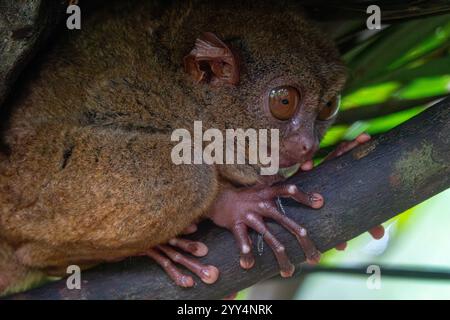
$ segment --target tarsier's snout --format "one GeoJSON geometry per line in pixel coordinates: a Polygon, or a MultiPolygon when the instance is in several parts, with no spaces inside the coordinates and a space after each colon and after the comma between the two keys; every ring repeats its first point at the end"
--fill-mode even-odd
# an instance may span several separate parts
{"type": "Polygon", "coordinates": [[[288,167],[297,164],[302,164],[307,161],[312,159],[315,153],[318,149],[319,143],[317,138],[312,135],[297,134],[297,133],[289,136],[283,139],[280,145],[280,167],[288,167]]]}

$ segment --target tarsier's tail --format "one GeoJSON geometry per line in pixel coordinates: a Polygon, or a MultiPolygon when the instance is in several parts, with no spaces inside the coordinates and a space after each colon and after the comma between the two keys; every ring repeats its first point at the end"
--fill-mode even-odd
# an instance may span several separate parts
{"type": "Polygon", "coordinates": [[[47,277],[42,272],[30,269],[20,264],[16,257],[14,249],[0,239],[0,297],[6,295],[26,290],[31,288],[45,281],[47,277]]]}

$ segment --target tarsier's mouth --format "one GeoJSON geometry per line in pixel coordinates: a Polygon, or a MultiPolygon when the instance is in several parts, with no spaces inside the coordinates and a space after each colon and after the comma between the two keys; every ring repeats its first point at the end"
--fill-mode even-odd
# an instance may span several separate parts
{"type": "Polygon", "coordinates": [[[301,164],[298,163],[288,167],[280,167],[279,170],[279,175],[286,178],[287,177],[289,177],[294,174],[298,171],[301,165],[301,164]]]}
{"type": "Polygon", "coordinates": [[[293,159],[295,158],[288,156],[290,155],[280,155],[280,160],[279,164],[280,170],[291,173],[291,174],[296,172],[300,166],[309,161],[313,159],[310,157],[306,157],[303,159],[293,159]]]}
{"type": "Polygon", "coordinates": [[[315,152],[311,152],[301,155],[295,155],[291,153],[293,152],[289,150],[285,150],[281,149],[279,155],[279,167],[285,169],[289,168],[295,165],[301,165],[308,161],[312,160],[314,153],[315,152]]]}
{"type": "MultiPolygon", "coordinates": [[[[278,167],[280,171],[286,172],[292,174],[296,172],[299,168],[306,164],[307,168],[311,166],[306,162],[310,162],[313,158],[314,152],[308,152],[302,155],[298,154],[297,155],[293,154],[292,150],[284,148],[281,148],[277,156],[278,160],[278,167]]],[[[271,157],[273,156],[269,145],[268,152],[268,156],[271,157]]]]}
{"type": "Polygon", "coordinates": [[[280,154],[280,160],[279,165],[281,169],[286,169],[291,167],[295,165],[299,165],[306,161],[299,161],[288,156],[281,156],[280,154]]]}

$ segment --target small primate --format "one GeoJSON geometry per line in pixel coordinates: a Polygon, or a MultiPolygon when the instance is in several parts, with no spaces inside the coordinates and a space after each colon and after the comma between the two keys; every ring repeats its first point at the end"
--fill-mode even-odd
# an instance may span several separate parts
{"type": "MultiPolygon", "coordinates": [[[[206,283],[215,282],[219,273],[216,267],[203,264],[194,258],[208,253],[205,244],[180,238],[184,232],[195,232],[195,223],[204,217],[232,232],[236,239],[242,268],[250,268],[254,265],[249,230],[262,234],[278,262],[282,277],[292,276],[294,269],[283,246],[266,226],[265,219],[273,219],[295,235],[309,262],[317,262],[320,255],[305,229],[277,211],[274,201],[277,197],[289,197],[311,208],[321,208],[325,200],[317,193],[306,194],[293,185],[282,184],[281,177],[260,176],[260,166],[247,164],[175,165],[171,160],[172,143],[170,134],[177,128],[192,128],[194,121],[201,120],[204,127],[224,130],[228,128],[280,129],[280,167],[288,167],[299,164],[301,170],[311,170],[313,157],[324,134],[335,118],[339,107],[339,94],[345,82],[345,69],[332,42],[306,19],[296,1],[201,1],[142,1],[112,2],[83,20],[81,31],[67,31],[36,64],[34,74],[23,81],[20,96],[13,101],[2,139],[8,150],[0,155],[0,292],[16,287],[33,272],[64,276],[68,265],[75,264],[85,268],[107,261],[115,261],[131,256],[146,255],[158,262],[178,285],[188,287],[195,283],[192,277],[181,272],[173,262],[184,265],[206,283]]],[[[364,133],[354,141],[343,144],[331,156],[336,156],[369,139],[364,133]]],[[[383,230],[379,228],[372,233],[378,237],[383,230]]]]}

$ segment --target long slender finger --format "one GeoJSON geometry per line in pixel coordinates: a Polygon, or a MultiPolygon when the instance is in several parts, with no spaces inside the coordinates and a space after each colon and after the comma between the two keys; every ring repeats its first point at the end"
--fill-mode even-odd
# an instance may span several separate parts
{"type": "Polygon", "coordinates": [[[304,205],[317,209],[322,207],[324,202],[323,198],[320,194],[316,193],[307,193],[300,191],[296,185],[292,184],[285,184],[281,185],[276,185],[269,188],[264,189],[258,192],[259,196],[265,199],[272,199],[279,196],[282,197],[289,197],[304,205]]]}
{"type": "Polygon", "coordinates": [[[362,133],[358,135],[355,140],[360,144],[362,144],[368,142],[370,139],[371,141],[371,136],[367,133],[362,133]]]}
{"type": "Polygon", "coordinates": [[[314,162],[312,160],[308,160],[304,162],[300,167],[302,171],[308,171],[312,170],[314,166],[314,162]]]}
{"type": "Polygon", "coordinates": [[[179,286],[184,287],[192,287],[195,283],[192,277],[184,274],[180,272],[172,262],[167,258],[162,255],[155,249],[151,249],[146,252],[146,255],[153,259],[156,263],[160,265],[171,279],[179,286]]]}
{"type": "Polygon", "coordinates": [[[196,224],[192,224],[186,228],[182,231],[182,234],[191,234],[196,232],[198,228],[196,224]]]}
{"type": "Polygon", "coordinates": [[[360,144],[355,140],[351,140],[353,141],[344,142],[340,143],[336,148],[335,150],[334,150],[325,157],[323,161],[326,161],[339,157],[345,153],[348,152],[360,144]]]}
{"type": "Polygon", "coordinates": [[[200,257],[206,256],[208,252],[208,248],[204,243],[180,238],[174,238],[169,240],[169,244],[173,246],[177,247],[195,256],[200,257]]]}
{"type": "Polygon", "coordinates": [[[356,147],[367,142],[371,139],[370,135],[366,133],[360,133],[355,139],[351,141],[347,141],[343,142],[337,146],[335,150],[334,150],[325,157],[324,161],[332,160],[330,159],[336,158],[350,151],[356,147]]]}
{"type": "Polygon", "coordinates": [[[336,248],[335,246],[336,250],[343,251],[347,248],[347,242],[342,242],[344,243],[341,243],[337,245],[336,244],[336,248]]]}
{"type": "Polygon", "coordinates": [[[263,220],[256,215],[249,215],[247,220],[248,226],[264,236],[263,237],[266,242],[272,250],[278,262],[280,270],[281,277],[291,277],[295,270],[295,266],[291,262],[286,253],[285,247],[282,245],[270,231],[265,224],[263,220]]]}
{"type": "Polygon", "coordinates": [[[277,208],[265,202],[260,202],[259,206],[261,214],[266,217],[270,218],[280,224],[295,236],[303,250],[307,260],[309,263],[314,264],[318,263],[320,259],[320,253],[315,246],[311,239],[308,237],[306,229],[299,225],[294,221],[286,216],[278,212],[277,208]]]}
{"type": "Polygon", "coordinates": [[[240,252],[240,264],[243,269],[249,269],[253,267],[255,262],[254,257],[252,252],[252,248],[250,239],[247,228],[245,224],[239,223],[234,226],[231,230],[235,238],[239,248],[240,252]]]}
{"type": "Polygon", "coordinates": [[[215,267],[210,265],[205,265],[196,260],[186,256],[176,251],[169,246],[165,245],[159,245],[158,249],[165,253],[171,260],[182,265],[194,273],[204,282],[208,284],[214,283],[218,278],[219,274],[219,270],[215,267]]]}

